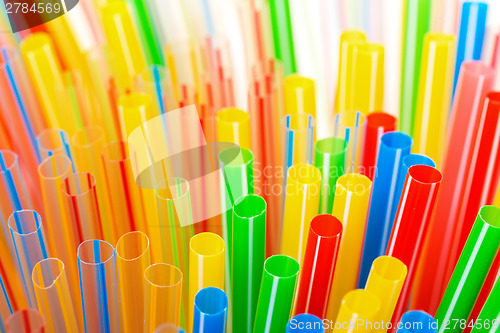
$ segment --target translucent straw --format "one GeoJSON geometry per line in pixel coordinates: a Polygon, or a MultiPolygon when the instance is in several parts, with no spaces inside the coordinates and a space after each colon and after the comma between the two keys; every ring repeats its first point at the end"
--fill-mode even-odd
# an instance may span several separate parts
{"type": "Polygon", "coordinates": [[[183,329],[171,324],[160,324],[162,325],[158,326],[154,332],[155,333],[186,333],[183,329]]]}
{"type": "Polygon", "coordinates": [[[81,330],[76,317],[71,297],[64,264],[61,260],[54,258],[49,258],[40,261],[35,265],[32,274],[32,279],[38,308],[45,320],[47,330],[50,332],[77,332],[81,330]]]}
{"type": "Polygon", "coordinates": [[[366,133],[366,116],[358,111],[344,111],[335,115],[334,122],[334,136],[344,139],[347,143],[347,148],[345,156],[345,164],[344,173],[354,173],[358,172],[361,165],[361,161],[363,150],[365,131],[366,133]]]}
{"type": "MultiPolygon", "coordinates": [[[[69,142],[69,135],[65,131],[58,129],[46,129],[38,135],[36,140],[37,144],[37,148],[42,161],[46,158],[53,155],[66,155],[73,163],[73,159],[71,150],[69,142]]],[[[74,165],[73,170],[74,172],[74,165]]]]}
{"type": "Polygon", "coordinates": [[[46,328],[45,320],[41,314],[37,310],[31,309],[22,309],[24,310],[19,310],[14,313],[9,317],[7,319],[5,323],[6,333],[44,333],[46,328]]]}
{"type": "Polygon", "coordinates": [[[4,320],[11,315],[13,311],[12,304],[9,298],[9,296],[7,292],[5,282],[4,284],[3,279],[0,275],[0,286],[1,290],[0,299],[0,332],[4,333],[5,329],[4,320]]]}
{"type": "Polygon", "coordinates": [[[314,135],[314,119],[311,115],[303,113],[297,113],[295,114],[291,114],[284,117],[281,122],[282,127],[284,150],[284,161],[285,169],[288,170],[293,164],[304,163],[312,164],[312,154],[314,135]]]}
{"type": "Polygon", "coordinates": [[[193,333],[199,333],[226,332],[227,311],[228,305],[228,300],[227,296],[223,290],[213,287],[202,288],[196,295],[194,306],[194,312],[193,333]]]}

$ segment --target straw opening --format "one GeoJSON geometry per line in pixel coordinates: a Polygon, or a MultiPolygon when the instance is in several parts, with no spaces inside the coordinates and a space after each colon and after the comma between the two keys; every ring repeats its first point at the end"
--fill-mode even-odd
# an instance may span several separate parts
{"type": "Polygon", "coordinates": [[[182,178],[178,177],[170,177],[172,178],[165,179],[158,184],[156,188],[156,194],[159,199],[166,200],[174,200],[182,198],[186,196],[189,192],[189,182],[182,178]]]}
{"type": "Polygon", "coordinates": [[[341,234],[343,230],[342,224],[337,218],[332,215],[327,214],[323,214],[317,216],[313,218],[310,225],[311,231],[313,231],[317,236],[325,238],[330,238],[335,237],[341,234]]]}
{"type": "Polygon", "coordinates": [[[331,155],[339,154],[346,151],[347,145],[347,144],[345,140],[337,137],[329,137],[323,139],[316,142],[316,151],[317,151],[323,154],[333,154],[331,155]]]}
{"type": "Polygon", "coordinates": [[[41,227],[41,217],[36,211],[32,210],[19,210],[21,211],[16,211],[11,214],[8,220],[8,225],[12,232],[18,235],[22,236],[26,236],[37,233],[41,227]]]}
{"type": "Polygon", "coordinates": [[[7,150],[0,150],[0,173],[3,173],[12,169],[17,165],[18,157],[14,152],[7,150]]]}
{"type": "Polygon", "coordinates": [[[409,175],[416,181],[425,184],[432,184],[441,182],[442,178],[441,172],[435,168],[430,166],[424,165],[413,165],[408,170],[409,175]]]}
{"type": "Polygon", "coordinates": [[[232,124],[233,123],[239,123],[248,122],[249,120],[249,114],[246,112],[240,109],[234,108],[224,108],[219,111],[216,116],[217,120],[220,121],[232,124]]]}
{"type": "Polygon", "coordinates": [[[177,286],[182,282],[183,276],[182,272],[176,267],[172,265],[164,263],[160,263],[149,266],[144,273],[145,278],[148,283],[157,287],[164,288],[173,287],[177,286]]]}
{"type": "Polygon", "coordinates": [[[413,141],[413,139],[408,135],[401,132],[388,132],[384,134],[383,134],[381,138],[381,143],[390,148],[395,149],[410,149],[412,145],[413,141]]]}
{"type": "Polygon", "coordinates": [[[70,159],[65,155],[55,155],[48,157],[42,161],[38,168],[40,176],[46,179],[55,179],[64,175],[72,171],[72,167],[70,159]]]}
{"type": "Polygon", "coordinates": [[[262,197],[252,194],[247,195],[237,199],[233,206],[233,211],[236,216],[248,219],[254,218],[263,214],[266,210],[266,201],[262,197]]]}
{"type": "Polygon", "coordinates": [[[196,235],[191,238],[190,243],[190,247],[192,251],[199,255],[204,256],[214,256],[223,253],[225,249],[225,245],[222,238],[216,234],[207,232],[203,232],[196,235]]]}
{"type": "Polygon", "coordinates": [[[405,264],[396,258],[388,256],[382,256],[375,259],[373,263],[373,268],[376,273],[381,277],[387,280],[396,281],[401,280],[405,278],[407,273],[407,268],[405,264]]]}
{"type": "Polygon", "coordinates": [[[247,149],[239,147],[232,147],[223,150],[219,155],[219,160],[226,166],[237,166],[246,165],[253,161],[253,155],[251,151],[247,149]]]}
{"type": "Polygon", "coordinates": [[[370,179],[363,175],[357,174],[346,174],[339,177],[337,181],[337,185],[343,188],[345,191],[354,193],[358,195],[362,195],[367,191],[371,190],[372,183],[370,179]]]}
{"type": "Polygon", "coordinates": [[[78,130],[72,139],[73,145],[82,148],[88,147],[102,140],[104,136],[102,127],[97,126],[91,126],[78,130]]]}
{"type": "Polygon", "coordinates": [[[199,311],[205,315],[213,316],[222,313],[227,310],[228,304],[228,300],[227,296],[223,290],[213,287],[208,287],[203,289],[202,289],[196,294],[194,302],[196,307],[199,311]]]}
{"type": "Polygon", "coordinates": [[[480,208],[479,213],[480,218],[485,222],[491,226],[496,228],[500,228],[500,208],[499,208],[495,206],[487,205],[489,206],[484,206],[480,208]]]}
{"type": "Polygon", "coordinates": [[[86,240],[79,245],[77,252],[77,256],[80,262],[89,265],[95,265],[104,264],[109,261],[114,259],[115,250],[112,245],[105,241],[101,240],[86,240]]]}
{"type": "Polygon", "coordinates": [[[54,258],[48,258],[42,260],[35,265],[33,269],[32,276],[32,280],[35,286],[40,289],[50,289],[59,279],[62,275],[64,271],[64,263],[60,259],[54,258]]]}
{"type": "Polygon", "coordinates": [[[133,231],[125,234],[121,236],[117,242],[116,247],[116,253],[119,258],[125,261],[133,261],[138,259],[147,253],[149,249],[149,239],[146,234],[140,231],[133,231]]]}
{"type": "Polygon", "coordinates": [[[368,127],[372,127],[379,128],[377,127],[390,128],[396,128],[397,120],[397,118],[389,114],[380,112],[374,112],[376,113],[372,113],[367,116],[367,125],[368,127]]]}
{"type": "Polygon", "coordinates": [[[298,183],[307,185],[314,184],[320,182],[321,178],[321,172],[317,168],[312,165],[306,164],[300,163],[302,164],[297,164],[290,167],[288,171],[288,179],[290,183],[294,181],[298,183]]]}
{"type": "Polygon", "coordinates": [[[67,177],[64,181],[62,185],[62,190],[66,195],[71,196],[82,196],[94,190],[96,183],[95,178],[89,173],[82,172],[78,172],[67,177]]]}
{"type": "Polygon", "coordinates": [[[273,276],[280,278],[289,278],[293,277],[297,275],[299,271],[299,265],[297,261],[291,257],[284,255],[275,255],[270,257],[265,261],[264,268],[267,273],[273,276]]]}

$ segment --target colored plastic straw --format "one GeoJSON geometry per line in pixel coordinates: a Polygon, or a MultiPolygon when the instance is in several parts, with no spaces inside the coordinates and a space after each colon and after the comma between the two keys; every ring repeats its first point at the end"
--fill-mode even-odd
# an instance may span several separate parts
{"type": "Polygon", "coordinates": [[[10,301],[9,296],[7,292],[5,282],[4,284],[3,279],[0,275],[0,286],[1,290],[0,299],[0,332],[4,333],[5,329],[4,320],[12,314],[13,310],[12,306],[12,302],[10,301]]]}
{"type": "Polygon", "coordinates": [[[344,332],[371,332],[373,329],[377,314],[381,307],[381,302],[376,295],[369,291],[360,289],[356,289],[350,291],[343,297],[339,312],[336,318],[333,332],[337,333],[344,332]]]}
{"type": "Polygon", "coordinates": [[[458,33],[458,42],[456,54],[455,69],[453,87],[453,91],[455,92],[462,64],[464,61],[473,60],[480,60],[482,51],[485,32],[486,20],[488,5],[484,2],[471,2],[467,1],[462,4],[461,12],[461,16],[458,33]]]}
{"type": "Polygon", "coordinates": [[[73,159],[71,149],[69,143],[69,135],[65,131],[58,129],[46,129],[39,134],[36,139],[38,152],[40,156],[42,161],[46,158],[55,155],[66,155],[73,163],[73,159]]]}
{"type": "Polygon", "coordinates": [[[225,245],[223,239],[215,233],[203,232],[192,237],[189,243],[189,301],[187,305],[189,310],[189,326],[192,327],[193,320],[195,299],[196,294],[202,289],[208,287],[215,287],[224,290],[224,259],[225,245]]]}
{"type": "Polygon", "coordinates": [[[304,314],[299,314],[290,319],[287,324],[286,333],[303,332],[324,333],[323,323],[321,319],[314,315],[306,313],[302,313],[304,314]]]}
{"type": "Polygon", "coordinates": [[[334,122],[334,136],[344,139],[347,143],[347,147],[345,159],[345,166],[344,173],[356,173],[359,171],[361,164],[361,159],[363,151],[364,138],[366,130],[366,116],[358,111],[344,111],[335,115],[334,122]]]}
{"type": "Polygon", "coordinates": [[[77,254],[80,279],[81,297],[83,306],[84,326],[86,332],[115,332],[120,331],[120,315],[116,276],[115,251],[112,245],[102,240],[86,240],[79,245],[77,254]]]}
{"type": "Polygon", "coordinates": [[[374,177],[377,172],[376,165],[377,157],[379,153],[380,141],[381,138],[384,133],[397,130],[397,118],[390,114],[382,112],[373,112],[367,116],[366,124],[367,122],[362,163],[363,168],[362,173],[373,181],[374,177]]]}
{"type": "Polygon", "coordinates": [[[404,29],[403,50],[403,70],[401,90],[400,129],[403,133],[411,134],[413,130],[413,124],[417,99],[417,94],[424,36],[430,28],[430,22],[431,0],[405,0],[405,8],[403,21],[405,25],[404,29]]]}
{"type": "Polygon", "coordinates": [[[64,264],[61,260],[54,258],[49,258],[40,261],[34,266],[32,274],[32,279],[38,307],[45,321],[48,332],[77,332],[81,330],[77,320],[71,297],[64,264]]]}
{"type": "Polygon", "coordinates": [[[234,108],[224,108],[217,112],[216,118],[217,136],[217,142],[229,142],[234,143],[243,148],[249,149],[251,148],[250,135],[250,117],[248,113],[240,109],[234,108]]]}
{"type": "Polygon", "coordinates": [[[183,274],[177,267],[164,263],[160,263],[149,266],[144,273],[145,280],[144,301],[144,332],[152,332],[160,325],[166,323],[171,324],[176,326],[180,325],[181,306],[181,302],[183,279],[183,274]]]}
{"type": "Polygon", "coordinates": [[[353,100],[351,110],[356,110],[366,114],[376,111],[382,110],[383,105],[384,87],[384,48],[381,44],[367,43],[363,43],[354,47],[354,69],[353,92],[352,96],[353,100]]]}
{"type": "Polygon", "coordinates": [[[486,95],[492,88],[494,76],[494,70],[480,62],[464,62],[458,84],[456,89],[449,127],[449,137],[443,163],[442,170],[445,177],[437,200],[436,209],[432,218],[415,282],[415,292],[412,298],[412,306],[434,314],[458,257],[457,235],[462,232],[466,208],[471,199],[477,200],[479,198],[472,198],[469,191],[474,173],[477,168],[482,168],[476,162],[474,142],[483,137],[484,125],[485,110],[483,105],[486,95]],[[450,255],[457,259],[450,260],[450,255]]]}
{"type": "Polygon", "coordinates": [[[344,174],[345,154],[347,145],[344,139],[333,137],[330,137],[320,140],[315,143],[315,151],[314,164],[321,172],[321,190],[319,208],[319,214],[331,214],[333,206],[337,179],[344,174]]]}
{"type": "Polygon", "coordinates": [[[480,209],[479,213],[448,284],[435,316],[439,326],[438,332],[461,332],[463,328],[451,326],[446,323],[451,322],[455,319],[467,319],[470,314],[496,254],[500,246],[500,208],[493,206],[484,206],[480,209]]]}
{"type": "Polygon", "coordinates": [[[129,136],[132,131],[147,121],[159,115],[159,110],[156,110],[153,106],[153,99],[145,93],[133,92],[132,93],[121,95],[117,102],[118,106],[119,118],[122,136],[122,141],[127,141],[129,136]]]}
{"type": "MultiPolygon", "coordinates": [[[[407,268],[405,264],[395,257],[381,256],[374,260],[366,283],[365,289],[376,295],[381,302],[381,306],[377,316],[377,322],[382,323],[388,323],[391,321],[392,315],[407,275],[407,268]]],[[[375,331],[383,332],[387,332],[387,327],[379,329],[375,331]]]]}
{"type": "Polygon", "coordinates": [[[347,174],[340,177],[337,182],[335,199],[332,214],[342,222],[343,228],[343,232],[333,278],[327,312],[327,318],[333,321],[336,317],[342,300],[346,293],[356,287],[359,270],[362,251],[364,231],[365,231],[370,195],[372,187],[372,182],[365,176],[357,174],[347,174]]]}
{"type": "Polygon", "coordinates": [[[103,27],[108,42],[116,73],[116,81],[119,91],[124,91],[130,89],[135,76],[142,72],[146,68],[146,63],[140,40],[133,22],[126,2],[119,1],[107,4],[102,10],[103,27]]]}
{"type": "Polygon", "coordinates": [[[317,215],[319,204],[321,181],[321,173],[316,167],[306,164],[294,164],[288,171],[285,196],[283,226],[282,236],[281,253],[289,256],[302,263],[304,257],[310,224],[313,217],[317,215]]]}
{"type": "Polygon", "coordinates": [[[161,324],[163,325],[158,326],[154,332],[155,333],[186,333],[183,329],[171,324],[161,324]]]}
{"type": "Polygon", "coordinates": [[[294,314],[309,313],[321,318],[325,318],[335,266],[343,229],[342,223],[334,216],[325,214],[314,217],[311,222],[304,260],[301,270],[301,274],[298,286],[294,314]]]}
{"type": "Polygon", "coordinates": [[[285,169],[288,170],[293,164],[304,163],[312,164],[312,154],[314,135],[314,119],[311,115],[303,113],[297,113],[295,114],[291,114],[284,117],[281,122],[282,127],[284,150],[284,161],[285,169]]]}
{"type": "Polygon", "coordinates": [[[147,235],[139,231],[133,231],[122,236],[118,241],[116,245],[116,257],[118,288],[121,306],[120,309],[123,328],[124,332],[139,332],[143,330],[144,326],[144,273],[151,263],[149,241],[147,235]]]}
{"type": "Polygon", "coordinates": [[[360,272],[358,287],[364,286],[374,259],[382,255],[385,251],[391,232],[394,220],[390,219],[393,208],[398,205],[400,197],[396,195],[397,178],[401,168],[403,158],[409,154],[412,146],[413,141],[411,137],[401,132],[388,132],[382,136],[376,166],[377,171],[373,183],[373,189],[367,223],[366,233],[363,250],[363,255],[360,272]]]}
{"type": "Polygon", "coordinates": [[[484,332],[494,333],[498,333],[500,328],[500,308],[498,305],[498,301],[500,298],[500,279],[497,278],[497,280],[486,301],[477,319],[476,324],[472,330],[473,333],[484,332]],[[481,323],[481,325],[478,324],[481,323]]]}
{"type": "Polygon", "coordinates": [[[7,318],[5,323],[6,333],[44,333],[46,330],[46,326],[45,321],[43,317],[37,310],[31,309],[24,309],[17,311],[7,318]]]}
{"type": "Polygon", "coordinates": [[[200,290],[196,295],[194,302],[194,312],[193,333],[226,333],[226,327],[228,303],[228,299],[226,294],[223,290],[213,287],[207,287],[200,290]]]}
{"type": "Polygon", "coordinates": [[[438,326],[436,320],[432,316],[427,313],[423,311],[414,310],[412,311],[408,311],[402,316],[401,321],[401,328],[398,328],[397,333],[408,333],[412,332],[417,333],[435,333],[438,326]]]}
{"type": "Polygon", "coordinates": [[[235,201],[232,211],[233,215],[232,222],[233,226],[232,257],[232,277],[230,286],[232,290],[232,330],[235,332],[253,332],[253,327],[265,259],[266,229],[266,215],[267,205],[264,199],[256,195],[250,194],[241,197],[235,201]]]}
{"type": "Polygon", "coordinates": [[[314,80],[296,74],[291,74],[284,79],[284,106],[285,114],[305,113],[310,115],[316,120],[316,100],[314,80]]]}
{"type": "Polygon", "coordinates": [[[343,32],[340,37],[339,65],[337,86],[335,102],[335,112],[339,112],[352,110],[354,73],[354,57],[353,55],[355,46],[363,44],[366,40],[366,35],[360,31],[352,30],[343,32]]]}
{"type": "Polygon", "coordinates": [[[397,323],[406,308],[409,298],[411,289],[423,243],[426,236],[429,223],[433,210],[442,177],[441,173],[436,169],[432,167],[424,165],[414,165],[409,168],[398,209],[385,255],[395,257],[401,260],[407,267],[408,271],[406,280],[401,291],[400,297],[396,306],[392,319],[393,326],[397,323]]]}
{"type": "Polygon", "coordinates": [[[415,152],[427,155],[439,165],[443,157],[446,142],[446,132],[451,99],[453,60],[455,45],[453,36],[439,33],[429,33],[425,35],[420,68],[420,75],[413,125],[412,135],[415,141],[415,152]]]}
{"type": "Polygon", "coordinates": [[[296,67],[294,51],[292,28],[291,21],[289,4],[289,0],[279,0],[277,1],[273,1],[269,3],[270,7],[270,12],[274,42],[274,51],[276,58],[280,60],[283,64],[285,76],[295,72],[296,72],[296,67]]]}
{"type": "Polygon", "coordinates": [[[279,333],[284,331],[292,310],[292,304],[297,280],[299,272],[299,263],[293,258],[283,255],[275,255],[270,257],[265,261],[264,270],[257,308],[254,326],[254,332],[279,333]]]}
{"type": "Polygon", "coordinates": [[[31,274],[36,263],[43,259],[48,258],[48,251],[44,234],[40,215],[36,212],[32,210],[20,210],[12,213],[8,220],[8,224],[12,238],[12,240],[20,269],[22,278],[25,288],[25,292],[28,297],[30,307],[35,308],[36,302],[31,274]]]}

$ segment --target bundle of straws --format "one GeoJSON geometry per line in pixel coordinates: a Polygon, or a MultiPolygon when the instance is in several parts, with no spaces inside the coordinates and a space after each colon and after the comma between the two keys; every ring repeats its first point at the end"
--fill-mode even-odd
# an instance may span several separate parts
{"type": "Polygon", "coordinates": [[[350,332],[500,333],[500,91],[500,45],[499,4],[450,0],[82,0],[75,6],[50,0],[33,8],[45,23],[25,29],[12,16],[17,7],[6,1],[0,20],[0,29],[20,32],[0,34],[0,332],[208,332],[212,333],[350,332]]]}

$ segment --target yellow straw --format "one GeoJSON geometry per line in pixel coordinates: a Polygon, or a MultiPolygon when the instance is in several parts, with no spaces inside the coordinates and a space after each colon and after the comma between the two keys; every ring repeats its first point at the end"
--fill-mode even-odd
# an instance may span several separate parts
{"type": "Polygon", "coordinates": [[[236,144],[243,148],[251,150],[250,135],[250,118],[248,112],[235,108],[224,108],[219,111],[216,116],[217,136],[217,142],[231,142],[236,144]]]}
{"type": "Polygon", "coordinates": [[[373,332],[373,325],[375,322],[376,316],[380,308],[380,302],[375,294],[365,290],[357,289],[349,292],[343,297],[341,306],[335,324],[335,328],[333,332],[338,333],[349,332],[364,333],[373,332]]]}
{"type": "Polygon", "coordinates": [[[316,113],[315,86],[313,80],[296,74],[291,74],[285,78],[284,83],[285,114],[304,113],[311,114],[316,120],[316,113]]]}

